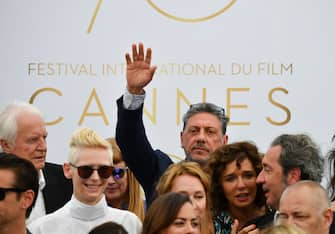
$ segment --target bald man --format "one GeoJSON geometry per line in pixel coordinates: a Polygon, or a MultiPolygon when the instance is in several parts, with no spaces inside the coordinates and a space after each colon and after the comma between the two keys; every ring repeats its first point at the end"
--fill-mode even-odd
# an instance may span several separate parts
{"type": "Polygon", "coordinates": [[[286,223],[293,224],[304,230],[308,234],[329,234],[330,228],[333,218],[333,213],[330,207],[330,202],[326,190],[318,183],[312,181],[304,180],[287,187],[280,198],[279,209],[275,216],[276,224],[282,224],[286,223]]]}

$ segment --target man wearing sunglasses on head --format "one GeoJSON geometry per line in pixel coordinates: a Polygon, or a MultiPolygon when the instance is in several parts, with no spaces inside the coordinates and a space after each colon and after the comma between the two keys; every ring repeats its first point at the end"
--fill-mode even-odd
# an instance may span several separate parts
{"type": "MultiPolygon", "coordinates": [[[[133,172],[145,191],[148,206],[151,202],[155,195],[155,185],[168,166],[174,162],[164,152],[153,149],[148,140],[146,135],[142,117],[143,113],[143,106],[145,95],[144,89],[152,80],[156,67],[151,65],[151,49],[148,48],[145,55],[143,44],[141,42],[137,47],[136,43],[132,45],[132,58],[128,53],[126,54],[127,70],[126,76],[127,80],[127,87],[123,96],[117,100],[118,112],[118,116],[116,130],[116,140],[122,152],[125,161],[128,166],[133,172]]],[[[187,160],[198,162],[202,167],[207,161],[210,153],[223,144],[227,143],[226,127],[229,120],[225,114],[224,109],[211,103],[198,103],[191,106],[183,118],[184,125],[180,137],[181,145],[184,150],[187,160]]]]}
{"type": "Polygon", "coordinates": [[[24,158],[32,162],[39,173],[39,189],[36,203],[27,222],[30,222],[40,217],[53,212],[63,206],[71,198],[72,190],[72,186],[71,181],[65,178],[63,172],[61,165],[46,162],[47,146],[46,138],[48,134],[47,135],[46,125],[42,114],[39,109],[29,103],[21,102],[15,102],[6,106],[0,113],[0,152],[12,153],[19,157],[24,158]]]}
{"type": "Polygon", "coordinates": [[[0,153],[0,233],[3,234],[11,233],[20,234],[30,234],[29,230],[26,229],[26,219],[30,214],[35,203],[39,185],[38,173],[33,164],[28,160],[17,157],[16,155],[4,153],[0,153]]]}
{"type": "Polygon", "coordinates": [[[116,209],[108,206],[104,194],[107,185],[107,181],[113,172],[113,155],[109,143],[95,132],[87,127],[76,131],[73,135],[70,142],[70,149],[68,161],[63,166],[65,176],[73,181],[73,195],[71,199],[65,206],[53,213],[40,218],[28,225],[33,234],[40,234],[87,233],[96,226],[106,222],[111,221],[121,224],[130,233],[140,233],[142,226],[141,221],[132,213],[128,211],[116,209]]]}

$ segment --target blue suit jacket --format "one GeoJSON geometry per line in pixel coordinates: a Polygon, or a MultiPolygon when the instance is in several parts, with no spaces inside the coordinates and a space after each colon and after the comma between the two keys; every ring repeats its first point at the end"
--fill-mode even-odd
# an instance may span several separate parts
{"type": "Polygon", "coordinates": [[[121,150],[124,161],[131,170],[143,188],[146,197],[147,209],[155,197],[155,187],[159,179],[168,167],[168,166],[174,162],[163,152],[159,150],[154,150],[147,138],[142,118],[143,114],[143,105],[138,110],[128,110],[123,107],[123,96],[117,100],[118,111],[118,115],[116,129],[116,140],[121,150]]]}

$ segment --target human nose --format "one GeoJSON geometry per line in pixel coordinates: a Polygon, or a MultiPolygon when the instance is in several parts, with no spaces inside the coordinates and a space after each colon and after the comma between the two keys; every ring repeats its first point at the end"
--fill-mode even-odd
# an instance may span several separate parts
{"type": "Polygon", "coordinates": [[[295,221],[293,216],[289,215],[287,219],[285,220],[285,224],[294,225],[295,225],[295,221]]]}
{"type": "Polygon", "coordinates": [[[258,175],[256,179],[256,183],[260,184],[264,183],[264,173],[262,169],[261,171],[258,175]]]}
{"type": "Polygon", "coordinates": [[[108,178],[108,184],[111,185],[115,184],[118,182],[113,178],[115,177],[111,176],[108,178]]]}
{"type": "Polygon", "coordinates": [[[47,143],[45,138],[40,138],[40,140],[38,142],[38,149],[42,150],[46,150],[47,148],[47,143]]]}
{"type": "Polygon", "coordinates": [[[197,140],[200,141],[204,141],[204,140],[206,136],[205,130],[204,129],[200,129],[197,136],[197,140]]]}
{"type": "Polygon", "coordinates": [[[189,234],[193,234],[198,233],[197,231],[197,227],[194,227],[190,221],[188,224],[187,222],[185,229],[185,233],[189,234]]]}
{"type": "Polygon", "coordinates": [[[245,184],[243,178],[239,176],[237,179],[237,187],[240,188],[244,188],[245,186],[245,184]]]}
{"type": "Polygon", "coordinates": [[[93,170],[93,171],[90,177],[89,178],[97,180],[101,179],[100,178],[100,177],[98,173],[98,170],[93,170]]]}

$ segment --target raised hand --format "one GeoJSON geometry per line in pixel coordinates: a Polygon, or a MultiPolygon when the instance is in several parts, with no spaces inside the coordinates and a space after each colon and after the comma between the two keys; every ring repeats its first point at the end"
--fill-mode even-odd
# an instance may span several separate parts
{"type": "Polygon", "coordinates": [[[132,59],[128,52],[125,56],[127,64],[127,70],[126,74],[127,80],[127,88],[130,93],[135,94],[144,94],[144,88],[153,78],[154,73],[157,67],[155,66],[151,66],[151,55],[152,53],[151,48],[147,48],[145,55],[144,52],[144,47],[142,43],[139,43],[138,48],[136,44],[132,44],[132,59]]]}
{"type": "Polygon", "coordinates": [[[252,224],[245,227],[240,230],[238,230],[239,224],[239,223],[237,219],[235,219],[233,224],[232,227],[231,234],[259,234],[260,232],[260,231],[256,226],[255,224],[252,224]]]}

